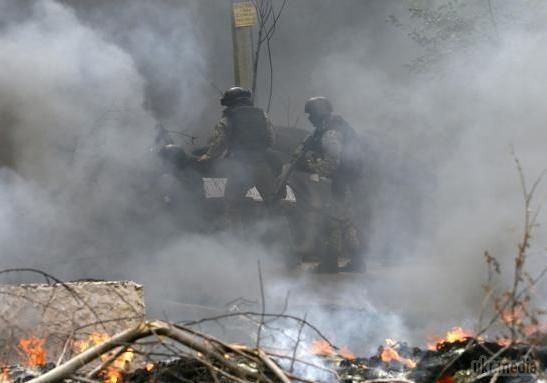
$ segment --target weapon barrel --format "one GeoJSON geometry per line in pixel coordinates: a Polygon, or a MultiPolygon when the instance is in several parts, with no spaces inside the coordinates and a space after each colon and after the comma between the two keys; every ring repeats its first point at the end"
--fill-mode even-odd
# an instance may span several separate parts
{"type": "Polygon", "coordinates": [[[313,133],[307,136],[297,148],[291,159],[289,163],[283,165],[281,173],[277,179],[274,196],[277,197],[282,196],[288,180],[290,176],[294,170],[297,164],[306,154],[309,149],[310,144],[315,138],[319,131],[317,128],[313,133]]]}

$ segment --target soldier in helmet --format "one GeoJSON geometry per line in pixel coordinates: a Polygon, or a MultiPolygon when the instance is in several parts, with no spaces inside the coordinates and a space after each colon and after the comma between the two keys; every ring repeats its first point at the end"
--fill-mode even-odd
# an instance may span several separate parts
{"type": "Polygon", "coordinates": [[[273,144],[274,135],[269,118],[263,110],[253,106],[251,90],[239,87],[234,87],[227,90],[219,101],[224,108],[221,118],[215,127],[206,153],[199,157],[197,161],[205,161],[222,157],[226,157],[228,177],[224,192],[225,210],[228,225],[239,225],[239,210],[248,190],[255,186],[259,192],[265,204],[270,205],[272,201],[272,193],[275,183],[275,178],[267,158],[267,152],[273,144]]]}
{"type": "Polygon", "coordinates": [[[349,205],[352,187],[360,176],[362,165],[361,148],[358,143],[359,139],[355,132],[343,118],[333,114],[333,108],[330,100],[324,97],[314,97],[307,100],[305,104],[305,112],[308,116],[309,120],[317,130],[313,140],[299,166],[303,170],[331,180],[331,194],[323,216],[322,225],[324,232],[323,240],[325,241],[318,271],[323,272],[339,272],[338,259],[343,252],[348,253],[351,259],[350,263],[343,268],[349,271],[360,271],[364,268],[363,259],[360,253],[361,246],[358,233],[351,219],[349,205]]]}

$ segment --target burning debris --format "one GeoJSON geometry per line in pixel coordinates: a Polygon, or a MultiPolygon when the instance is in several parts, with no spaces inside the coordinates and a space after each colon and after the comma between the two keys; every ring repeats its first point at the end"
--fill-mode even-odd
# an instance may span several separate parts
{"type": "Polygon", "coordinates": [[[313,340],[308,346],[282,352],[266,346],[256,347],[225,343],[216,338],[198,331],[191,327],[163,321],[146,321],[111,337],[101,333],[94,333],[86,339],[74,339],[66,346],[77,352],[65,361],[63,354],[58,357],[57,363],[47,363],[43,340],[35,338],[21,340],[21,360],[18,366],[0,366],[0,383],[30,383],[75,382],[131,383],[188,381],[237,382],[336,382],[425,382],[437,383],[498,381],[503,382],[536,382],[544,375],[547,362],[547,346],[518,343],[509,345],[486,341],[460,328],[454,328],[427,349],[422,349],[389,339],[380,347],[375,355],[367,358],[357,357],[348,349],[336,347],[325,338],[313,340]]]}
{"type": "MultiPolygon", "coordinates": [[[[213,113],[202,82],[225,72],[226,51],[207,46],[206,36],[229,36],[223,24],[214,10],[214,22],[193,25],[210,6],[177,6],[141,1],[137,7],[126,2],[119,8],[79,1],[39,1],[37,6],[2,6],[0,50],[4,65],[0,111],[9,160],[18,175],[5,176],[2,241],[7,247],[3,261],[26,259],[32,264],[55,264],[70,257],[75,270],[88,270],[78,263],[85,259],[101,271],[125,265],[128,273],[101,273],[132,276],[162,255],[151,283],[191,278],[193,283],[175,284],[173,289],[193,292],[210,281],[208,296],[225,284],[209,271],[211,262],[220,273],[232,276],[214,247],[202,246],[202,235],[228,231],[248,220],[252,235],[222,232],[218,244],[234,237],[238,253],[257,237],[269,248],[281,248],[291,269],[302,260],[320,262],[319,272],[362,271],[364,255],[433,254],[451,245],[452,237],[475,245],[485,233],[487,239],[502,237],[512,201],[490,190],[502,190],[498,150],[514,137],[543,164],[543,101],[541,45],[544,31],[536,37],[530,22],[525,35],[509,39],[502,28],[520,29],[501,20],[501,5],[488,4],[488,20],[472,11],[458,15],[452,1],[429,10],[411,9],[411,20],[426,20],[429,27],[412,26],[413,44],[405,47],[369,39],[379,25],[371,22],[382,2],[353,2],[352,8],[299,6],[288,23],[307,33],[288,32],[281,42],[300,42],[274,57],[297,57],[284,65],[275,81],[270,43],[287,0],[277,9],[272,0],[230,4],[236,76],[239,86],[226,91],[220,102],[225,108],[207,148],[193,148],[169,138],[162,127],[154,145],[156,157],[145,155],[156,121],[193,129],[204,125],[213,113]],[[391,46],[414,57],[418,47],[433,55],[439,71],[419,59],[428,77],[409,77],[389,67],[402,67],[395,54],[375,62],[391,46]],[[283,121],[274,87],[288,93],[286,144],[275,146],[269,123],[283,121]],[[470,235],[469,215],[502,222],[491,231],[481,229],[470,235]],[[314,128],[312,135],[291,119],[292,99],[314,128]],[[266,61],[270,65],[268,105],[263,104],[267,76],[256,70],[266,61]],[[468,32],[478,32],[494,44],[472,43],[468,32]],[[179,250],[193,249],[200,264],[186,261],[179,250]],[[234,170],[213,172],[215,158],[234,170]],[[238,199],[253,196],[248,215],[238,199]],[[339,109],[362,131],[357,132],[337,114],[339,109]],[[282,234],[269,235],[278,220],[283,224],[282,234]],[[180,238],[181,232],[194,232],[196,226],[200,235],[180,238]],[[491,216],[491,211],[505,204],[502,215],[491,216]],[[333,98],[310,97],[312,89],[333,98]],[[457,50],[472,56],[462,62],[457,50]],[[352,259],[350,264],[339,268],[342,258],[352,259]],[[502,138],[482,146],[489,136],[502,138]],[[451,209],[436,212],[445,202],[451,209]],[[71,258],[74,251],[87,256],[71,258]]],[[[0,383],[77,381],[83,383],[200,381],[227,382],[412,382],[451,383],[544,381],[547,352],[543,326],[532,306],[536,284],[547,272],[532,273],[523,268],[538,215],[530,202],[540,180],[528,187],[517,159],[524,195],[525,227],[515,260],[515,277],[506,293],[487,292],[494,302],[496,319],[509,330],[495,341],[489,341],[485,331],[472,332],[456,326],[444,336],[432,336],[425,349],[388,338],[371,356],[359,357],[346,347],[337,347],[304,319],[267,313],[262,286],[262,313],[236,313],[257,330],[255,343],[235,344],[205,332],[196,324],[145,320],[141,286],[117,282],[38,285],[0,286],[0,383]]],[[[239,257],[234,259],[234,277],[243,275],[239,257]]],[[[395,290],[406,281],[379,281],[395,290]]],[[[498,261],[488,256],[489,265],[500,275],[498,261]]],[[[503,14],[514,14],[513,8],[504,8],[503,14]]],[[[457,259],[467,270],[474,266],[457,259]]]]}
{"type": "Polygon", "coordinates": [[[486,333],[489,328],[476,332],[455,326],[442,336],[430,336],[425,348],[413,347],[393,339],[387,339],[372,356],[359,357],[346,347],[337,347],[316,327],[305,319],[293,315],[258,312],[231,311],[225,314],[186,323],[144,320],[143,287],[129,283],[105,282],[61,283],[50,285],[2,286],[0,296],[7,304],[2,306],[4,326],[2,339],[3,351],[0,355],[0,383],[42,383],[65,382],[98,383],[135,383],[189,381],[196,382],[281,383],[296,382],[381,382],[446,383],[502,382],[514,383],[537,382],[546,375],[547,343],[542,322],[533,319],[520,301],[509,307],[512,301],[500,302],[493,317],[513,335],[489,342],[486,333]],[[226,342],[201,330],[200,326],[206,322],[220,323],[230,318],[245,324],[249,336],[255,335],[254,344],[248,339],[243,344],[226,342]],[[9,308],[28,317],[39,317],[28,313],[34,310],[42,314],[32,328],[22,321],[19,326],[7,321],[6,315],[12,313],[9,308]]]}
{"type": "Polygon", "coordinates": [[[464,329],[460,327],[454,327],[446,333],[445,337],[437,336],[431,336],[427,344],[427,348],[434,351],[441,345],[464,341],[465,339],[473,337],[473,333],[471,331],[464,329]]]}
{"type": "MultiPolygon", "coordinates": [[[[111,335],[142,322],[144,315],[143,287],[132,282],[98,281],[61,282],[43,273],[38,273],[56,282],[51,284],[0,285],[0,383],[24,381],[41,374],[61,363],[66,358],[80,354],[90,348],[108,341],[111,335]]],[[[106,365],[92,375],[99,377],[106,383],[119,383],[130,362],[136,359],[131,349],[123,347],[123,351],[101,355],[98,361],[106,365]]],[[[98,366],[88,366],[92,369],[98,366]]]]}
{"type": "Polygon", "coordinates": [[[347,360],[354,360],[356,357],[348,348],[344,346],[339,349],[335,349],[330,343],[322,339],[312,341],[311,352],[316,355],[326,357],[340,357],[347,360]]]}
{"type": "Polygon", "coordinates": [[[21,339],[19,342],[19,346],[26,356],[25,364],[29,366],[40,366],[45,364],[46,358],[47,353],[44,347],[45,340],[33,336],[27,339],[21,339]]]}

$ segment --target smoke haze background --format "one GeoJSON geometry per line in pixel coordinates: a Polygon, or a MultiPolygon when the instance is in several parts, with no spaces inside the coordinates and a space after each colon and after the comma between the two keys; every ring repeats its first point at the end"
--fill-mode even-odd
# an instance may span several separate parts
{"type": "MultiPolygon", "coordinates": [[[[494,24],[486,3],[463,3],[456,13],[477,19],[469,33],[456,30],[438,60],[419,74],[404,66],[429,52],[407,35],[422,22],[409,16],[408,8],[416,4],[434,10],[444,2],[357,1],[327,2],[290,1],[272,41],[274,84],[271,115],[274,124],[309,127],[302,112],[305,99],[315,94],[331,97],[336,110],[364,137],[375,172],[369,195],[358,203],[371,203],[370,273],[360,276],[330,278],[264,270],[271,309],[281,306],[287,290],[291,290],[291,310],[310,313],[310,318],[340,342],[357,342],[357,351],[374,347],[386,336],[420,342],[426,333],[442,331],[454,325],[472,325],[482,297],[481,283],[485,282],[484,250],[492,251],[509,271],[521,231],[523,208],[518,176],[510,151],[513,145],[530,181],[545,168],[545,92],[547,55],[544,51],[546,8],[537,1],[509,4],[493,1],[494,24]],[[350,309],[332,310],[332,304],[350,309]],[[399,22],[386,22],[393,15],[399,22]]],[[[0,159],[17,171],[2,169],[0,187],[1,267],[35,266],[68,280],[84,277],[134,279],[145,284],[152,314],[171,309],[170,301],[217,307],[240,296],[258,299],[256,260],[276,257],[259,244],[244,242],[226,235],[211,236],[177,231],[177,222],[150,197],[145,204],[137,197],[155,187],[152,175],[159,165],[150,152],[156,122],[195,134],[202,145],[220,114],[217,90],[233,85],[229,2],[177,1],[0,1],[0,112],[4,147],[0,159]]],[[[263,60],[257,100],[266,106],[268,73],[263,60]]],[[[546,247],[540,227],[533,251],[546,247]]],[[[195,220],[197,212],[183,211],[185,222],[195,220]]],[[[545,265],[545,255],[537,254],[533,266],[545,265]]],[[[174,316],[181,307],[173,303],[174,316]]]]}

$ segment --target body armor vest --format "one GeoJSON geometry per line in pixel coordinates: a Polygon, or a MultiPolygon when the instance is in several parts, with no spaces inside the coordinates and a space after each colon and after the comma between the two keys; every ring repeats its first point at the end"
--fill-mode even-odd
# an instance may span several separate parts
{"type": "Polygon", "coordinates": [[[328,122],[322,132],[316,136],[310,145],[310,150],[314,152],[321,158],[324,154],[324,149],[322,141],[324,134],[329,130],[336,130],[340,132],[342,137],[342,147],[341,162],[338,171],[353,176],[357,176],[361,174],[363,166],[363,148],[360,139],[352,127],[338,115],[334,115],[328,122]]]}
{"type": "Polygon", "coordinates": [[[229,120],[230,142],[230,151],[234,152],[241,151],[263,151],[267,149],[271,146],[271,138],[268,125],[265,114],[262,109],[251,106],[244,106],[235,108],[229,112],[228,116],[229,120]]]}

